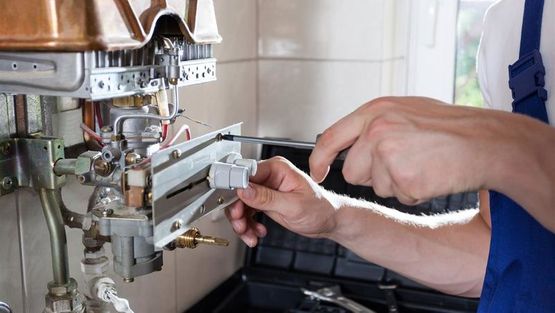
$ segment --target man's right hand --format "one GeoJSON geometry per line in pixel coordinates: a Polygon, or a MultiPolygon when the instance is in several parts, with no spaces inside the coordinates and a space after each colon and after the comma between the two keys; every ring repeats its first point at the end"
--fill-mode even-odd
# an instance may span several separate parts
{"type": "Polygon", "coordinates": [[[226,210],[226,214],[234,230],[248,246],[253,247],[258,243],[258,238],[266,235],[267,230],[263,225],[254,221],[253,216],[256,211],[262,211],[275,221],[291,231],[309,237],[324,237],[332,232],[336,225],[335,217],[336,207],[332,204],[334,195],[326,191],[312,180],[309,176],[298,169],[287,160],[281,157],[275,157],[268,160],[259,162],[257,174],[251,180],[248,188],[237,192],[239,200],[226,210]]]}

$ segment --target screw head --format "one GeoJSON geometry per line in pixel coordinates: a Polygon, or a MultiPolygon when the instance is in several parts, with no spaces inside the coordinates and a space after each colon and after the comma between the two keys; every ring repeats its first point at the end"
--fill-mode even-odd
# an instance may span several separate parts
{"type": "Polygon", "coordinates": [[[181,156],[181,151],[177,149],[175,150],[173,150],[171,154],[171,157],[174,159],[179,159],[181,156]]]}
{"type": "Polygon", "coordinates": [[[174,222],[171,227],[171,231],[174,232],[182,228],[183,224],[181,220],[178,220],[174,221],[174,222]]]}
{"type": "Polygon", "coordinates": [[[1,145],[0,146],[0,152],[5,155],[9,154],[11,149],[11,144],[8,142],[6,142],[1,145]]]}
{"type": "Polygon", "coordinates": [[[220,205],[224,204],[225,200],[221,195],[217,200],[217,203],[220,205]]]}
{"type": "Polygon", "coordinates": [[[103,211],[102,210],[102,215],[105,217],[111,216],[113,213],[113,209],[107,209],[103,211]]]}
{"type": "Polygon", "coordinates": [[[13,188],[13,181],[11,177],[4,177],[2,180],[1,184],[3,189],[5,190],[9,190],[13,188]]]}

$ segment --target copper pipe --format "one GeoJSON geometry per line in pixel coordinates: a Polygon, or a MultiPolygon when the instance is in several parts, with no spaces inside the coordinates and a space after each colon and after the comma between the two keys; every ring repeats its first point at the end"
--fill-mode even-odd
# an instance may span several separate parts
{"type": "Polygon", "coordinates": [[[28,135],[27,118],[27,103],[25,95],[15,95],[14,98],[15,107],[16,129],[16,133],[18,137],[25,137],[28,135]]]}
{"type": "MultiPolygon", "coordinates": [[[[82,108],[82,119],[84,124],[91,129],[95,130],[95,112],[94,108],[95,104],[94,102],[88,100],[80,99],[79,101],[82,108]]],[[[84,141],[86,145],[89,150],[97,150],[97,151],[101,150],[101,145],[91,136],[85,132],[83,132],[84,141]]]]}

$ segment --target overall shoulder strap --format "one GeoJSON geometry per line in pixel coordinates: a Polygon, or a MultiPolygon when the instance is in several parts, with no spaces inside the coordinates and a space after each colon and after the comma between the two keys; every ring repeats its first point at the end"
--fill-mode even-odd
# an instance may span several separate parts
{"type": "Polygon", "coordinates": [[[547,97],[547,92],[545,89],[545,69],[540,51],[542,21],[543,15],[544,0],[526,0],[524,10],[519,57],[519,60],[509,67],[509,86],[512,92],[513,102],[513,112],[527,115],[538,119],[547,123],[549,122],[545,104],[547,97]]]}

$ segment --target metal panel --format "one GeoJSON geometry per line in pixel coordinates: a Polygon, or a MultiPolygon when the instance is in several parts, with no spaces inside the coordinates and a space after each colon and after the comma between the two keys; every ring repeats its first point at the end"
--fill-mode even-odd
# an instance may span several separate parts
{"type": "MultiPolygon", "coordinates": [[[[48,96],[61,96],[97,100],[151,93],[167,88],[163,78],[167,76],[165,65],[147,64],[136,66],[118,66],[104,67],[99,62],[98,57],[106,57],[109,61],[117,58],[117,54],[110,57],[105,52],[90,52],[64,53],[29,52],[10,53],[4,52],[0,53],[0,89],[3,93],[12,94],[28,94],[48,96]]],[[[211,57],[211,49],[206,48],[201,55],[185,53],[184,58],[195,57],[203,57],[202,59],[180,60],[177,86],[181,87],[204,83],[216,80],[216,59],[211,57]]],[[[184,46],[184,54],[188,48],[203,48],[194,46],[184,46]]]]}
{"type": "Polygon", "coordinates": [[[21,254],[19,236],[18,213],[16,207],[16,195],[12,194],[7,196],[2,197],[2,205],[0,205],[0,238],[0,263],[2,267],[0,271],[0,301],[8,304],[12,308],[14,312],[24,312],[23,304],[24,302],[24,286],[22,276],[21,254]]]}
{"type": "Polygon", "coordinates": [[[227,128],[207,134],[176,146],[155,153],[152,157],[152,175],[154,235],[155,247],[162,248],[184,232],[183,231],[193,222],[214,210],[224,208],[237,198],[234,191],[210,189],[206,179],[210,165],[214,162],[223,160],[226,156],[233,152],[240,153],[242,144],[235,142],[218,140],[217,135],[222,134],[231,134],[240,135],[240,123],[227,128]],[[171,226],[176,222],[184,226],[181,230],[171,226]]]}

